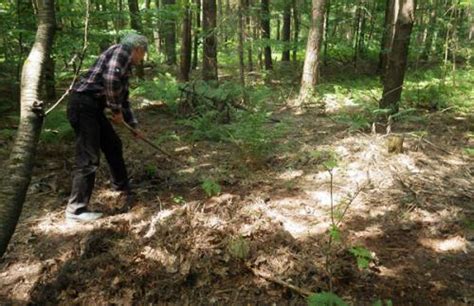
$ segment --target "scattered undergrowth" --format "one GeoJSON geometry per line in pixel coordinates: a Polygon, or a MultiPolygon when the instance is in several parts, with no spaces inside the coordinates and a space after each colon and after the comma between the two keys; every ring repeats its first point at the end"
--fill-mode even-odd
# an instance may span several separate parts
{"type": "MultiPolygon", "coordinates": [[[[441,84],[442,70],[412,71],[408,75],[401,111],[388,122],[381,120],[376,101],[381,94],[379,80],[370,76],[357,80],[350,75],[328,76],[319,87],[320,98],[313,105],[325,105],[325,114],[307,104],[306,113],[298,115],[285,108],[285,101],[294,97],[293,67],[276,67],[277,73],[286,74],[281,84],[267,76],[257,77],[245,88],[230,84],[214,89],[195,82],[197,108],[180,113],[183,87],[166,73],[133,89],[132,96],[139,105],[138,115],[144,132],[157,145],[186,163],[177,163],[135,139],[119,128],[130,172],[136,186],[136,201],[132,211],[118,215],[114,210],[121,198],[109,190],[107,168],[103,165],[97,175],[97,185],[91,207],[106,212],[106,218],[96,224],[77,227],[64,223],[63,212],[73,161],[71,130],[65,120],[64,109],[59,109],[46,120],[41,140],[37,166],[20,224],[6,257],[0,265],[0,298],[8,303],[57,304],[84,303],[138,303],[211,304],[384,305],[435,304],[470,305],[474,300],[472,295],[473,187],[473,142],[472,99],[468,101],[461,95],[472,90],[472,79],[467,70],[458,70],[453,81],[448,73],[441,84]],[[396,154],[387,151],[387,133],[403,136],[403,152],[396,154]],[[220,103],[227,102],[223,117],[220,103]]],[[[0,137],[2,163],[8,152],[15,130],[1,126],[0,137]]]]}

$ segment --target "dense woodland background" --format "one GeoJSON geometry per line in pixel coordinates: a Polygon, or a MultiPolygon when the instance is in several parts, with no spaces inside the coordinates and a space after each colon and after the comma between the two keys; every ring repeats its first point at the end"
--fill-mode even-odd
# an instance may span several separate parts
{"type": "MultiPolygon", "coordinates": [[[[0,188],[0,253],[6,253],[0,265],[0,301],[41,303],[104,302],[132,303],[159,302],[206,304],[280,303],[284,304],[341,305],[392,305],[469,305],[474,302],[473,273],[474,79],[472,54],[474,37],[474,5],[470,0],[127,0],[5,0],[0,3],[0,148],[2,184],[0,188]],[[138,184],[138,201],[132,212],[116,216],[111,206],[104,222],[79,229],[63,224],[62,211],[69,189],[74,135],[65,116],[66,94],[72,82],[93,63],[99,54],[131,30],[148,36],[150,50],[143,64],[134,69],[130,97],[148,140],[167,153],[159,152],[130,136],[120,127],[131,175],[138,184]],[[96,279],[109,279],[112,285],[107,288],[96,279]],[[19,219],[18,229],[7,247],[19,219]]],[[[107,168],[100,171],[95,199],[100,209],[120,199],[107,192],[107,168]]]]}

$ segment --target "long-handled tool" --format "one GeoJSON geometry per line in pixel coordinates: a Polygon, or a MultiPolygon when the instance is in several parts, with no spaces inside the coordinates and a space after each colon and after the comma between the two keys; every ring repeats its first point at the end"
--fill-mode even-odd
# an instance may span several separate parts
{"type": "Polygon", "coordinates": [[[159,152],[176,161],[183,165],[187,165],[187,163],[168,153],[159,147],[155,144],[149,139],[140,133],[138,132],[132,127],[124,121],[122,121],[124,126],[131,132],[135,135],[139,135],[138,139],[140,139],[146,143],[159,152]]]}

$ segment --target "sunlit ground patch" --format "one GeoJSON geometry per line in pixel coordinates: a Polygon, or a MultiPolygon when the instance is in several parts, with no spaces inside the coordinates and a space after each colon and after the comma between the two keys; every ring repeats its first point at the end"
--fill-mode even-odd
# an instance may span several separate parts
{"type": "Polygon", "coordinates": [[[437,239],[423,238],[418,241],[424,246],[431,249],[435,251],[440,253],[447,252],[467,252],[468,243],[465,238],[461,237],[459,235],[445,239],[437,239]]]}

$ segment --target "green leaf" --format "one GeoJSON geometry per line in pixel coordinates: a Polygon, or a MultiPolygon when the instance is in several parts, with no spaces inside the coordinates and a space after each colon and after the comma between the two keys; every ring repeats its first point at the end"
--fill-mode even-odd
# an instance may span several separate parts
{"type": "Polygon", "coordinates": [[[341,236],[339,228],[335,225],[331,225],[329,232],[329,233],[331,237],[334,241],[341,241],[341,236]]]}
{"type": "Polygon", "coordinates": [[[344,302],[342,298],[331,292],[320,292],[322,293],[317,293],[312,295],[308,297],[308,305],[311,306],[347,306],[348,304],[344,302]]]}
{"type": "Polygon", "coordinates": [[[216,182],[210,179],[205,179],[201,185],[202,189],[204,190],[208,197],[212,197],[212,196],[220,194],[221,190],[221,189],[220,185],[216,182]]]}
{"type": "Polygon", "coordinates": [[[369,250],[365,248],[360,246],[357,246],[350,249],[349,250],[350,253],[356,258],[359,269],[364,269],[368,268],[370,261],[374,258],[369,250]]]}

